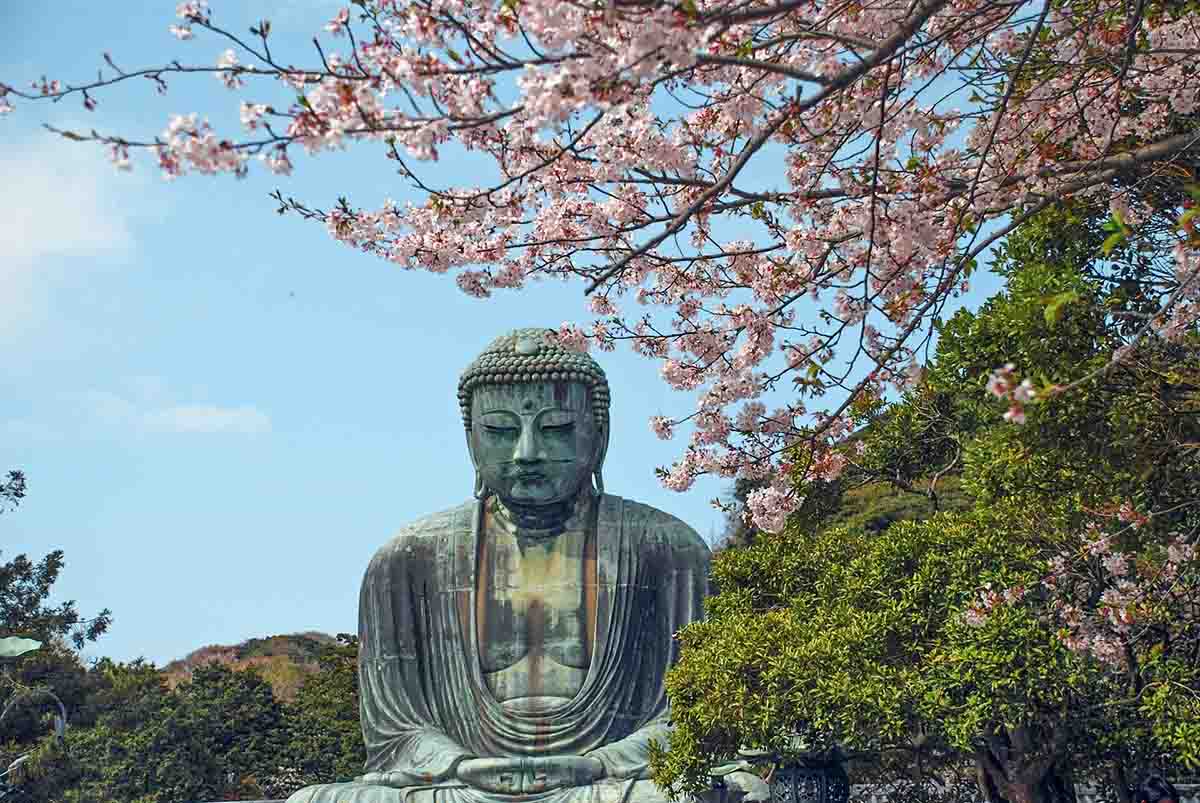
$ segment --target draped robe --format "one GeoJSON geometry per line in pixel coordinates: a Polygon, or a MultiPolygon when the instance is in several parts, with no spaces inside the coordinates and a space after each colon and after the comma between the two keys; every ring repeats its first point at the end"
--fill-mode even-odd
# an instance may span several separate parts
{"type": "Polygon", "coordinates": [[[669,725],[664,676],[677,657],[676,631],[700,617],[707,588],[709,550],[693,529],[663,511],[611,495],[603,495],[593,511],[596,542],[596,611],[590,663],[582,688],[571,700],[544,711],[509,710],[494,699],[482,674],[476,615],[478,537],[482,518],[480,503],[473,501],[409,525],[377,552],[366,571],[360,597],[359,636],[360,711],[367,752],[366,772],[393,772],[388,786],[359,781],[309,787],[290,796],[289,803],[477,803],[518,800],[551,803],[610,803],[664,799],[646,776],[650,741],[666,746],[669,725]],[[600,760],[607,776],[595,784],[516,796],[491,793],[472,788],[453,777],[458,762],[469,757],[586,755],[600,760]]]}

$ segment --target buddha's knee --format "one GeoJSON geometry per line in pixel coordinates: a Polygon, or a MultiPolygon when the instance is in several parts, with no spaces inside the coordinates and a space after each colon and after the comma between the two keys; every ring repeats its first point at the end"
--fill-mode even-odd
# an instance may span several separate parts
{"type": "MultiPolygon", "coordinates": [[[[356,782],[315,785],[303,788],[288,797],[286,803],[405,803],[404,790],[380,785],[356,782]]],[[[413,797],[406,803],[433,803],[432,797],[422,799],[413,797]]]]}

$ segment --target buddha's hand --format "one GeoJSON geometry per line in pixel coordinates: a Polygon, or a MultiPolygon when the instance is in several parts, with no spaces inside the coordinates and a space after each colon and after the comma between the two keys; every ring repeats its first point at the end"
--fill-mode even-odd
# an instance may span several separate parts
{"type": "Polygon", "coordinates": [[[465,759],[458,765],[456,775],[459,780],[483,791],[510,795],[534,793],[558,788],[589,785],[605,775],[604,765],[596,758],[566,755],[557,756],[518,758],[481,758],[465,759]]]}
{"type": "Polygon", "coordinates": [[[412,785],[412,777],[409,773],[398,771],[384,771],[380,772],[369,772],[357,778],[357,782],[361,783],[400,788],[412,785]]]}

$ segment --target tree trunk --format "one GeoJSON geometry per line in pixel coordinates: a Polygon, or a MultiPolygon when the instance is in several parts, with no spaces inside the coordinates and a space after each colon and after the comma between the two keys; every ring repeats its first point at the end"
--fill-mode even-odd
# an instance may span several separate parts
{"type": "Polygon", "coordinates": [[[1042,799],[1041,803],[1077,803],[1074,778],[1073,774],[1065,762],[1060,761],[1052,765],[1044,775],[1040,784],[1042,799]]]}
{"type": "Polygon", "coordinates": [[[990,803],[1077,803],[1073,776],[1065,762],[1058,762],[1041,772],[1019,772],[1016,767],[996,761],[994,754],[983,755],[981,751],[976,757],[977,779],[982,797],[990,803]]]}
{"type": "Polygon", "coordinates": [[[1116,791],[1118,803],[1132,803],[1132,795],[1130,786],[1123,762],[1119,760],[1115,760],[1111,766],[1111,778],[1113,786],[1116,791]]]}
{"type": "Polygon", "coordinates": [[[1018,779],[1007,783],[1007,796],[1012,803],[1044,803],[1041,799],[1042,785],[1038,782],[1025,779],[1018,779]]]}
{"type": "Polygon", "coordinates": [[[1004,780],[999,777],[1000,771],[985,755],[983,750],[976,752],[975,761],[976,779],[982,800],[986,803],[1012,803],[1001,793],[998,781],[1004,780]]]}

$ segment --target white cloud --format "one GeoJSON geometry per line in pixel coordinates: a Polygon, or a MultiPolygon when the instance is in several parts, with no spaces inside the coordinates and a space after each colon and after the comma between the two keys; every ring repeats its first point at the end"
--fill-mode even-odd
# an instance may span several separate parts
{"type": "MultiPolygon", "coordinates": [[[[143,184],[146,178],[118,173],[96,145],[70,142],[47,134],[36,139],[7,144],[0,152],[0,210],[0,289],[0,327],[15,330],[44,305],[44,295],[50,286],[66,278],[60,257],[93,257],[131,253],[136,246],[131,224],[134,218],[144,216],[130,187],[143,184]]],[[[69,263],[72,270],[90,263],[75,258],[69,263]]]]}
{"type": "Polygon", "coordinates": [[[267,415],[253,406],[225,407],[209,405],[178,405],[159,410],[146,411],[142,416],[142,423],[148,430],[181,433],[229,433],[254,434],[270,431],[271,422],[267,415]]]}
{"type": "Polygon", "coordinates": [[[48,405],[34,418],[10,420],[0,423],[0,430],[13,436],[55,440],[87,438],[94,436],[115,436],[179,434],[187,436],[217,434],[256,435],[270,432],[272,427],[269,415],[254,405],[221,405],[168,401],[164,382],[153,377],[138,377],[123,384],[133,387],[132,393],[97,390],[61,395],[57,404],[48,405]]]}
{"type": "Polygon", "coordinates": [[[6,147],[0,161],[0,173],[6,177],[0,184],[0,206],[7,210],[0,218],[0,264],[29,263],[47,256],[130,249],[133,243],[126,217],[112,201],[112,167],[95,146],[50,140],[6,147]]]}

